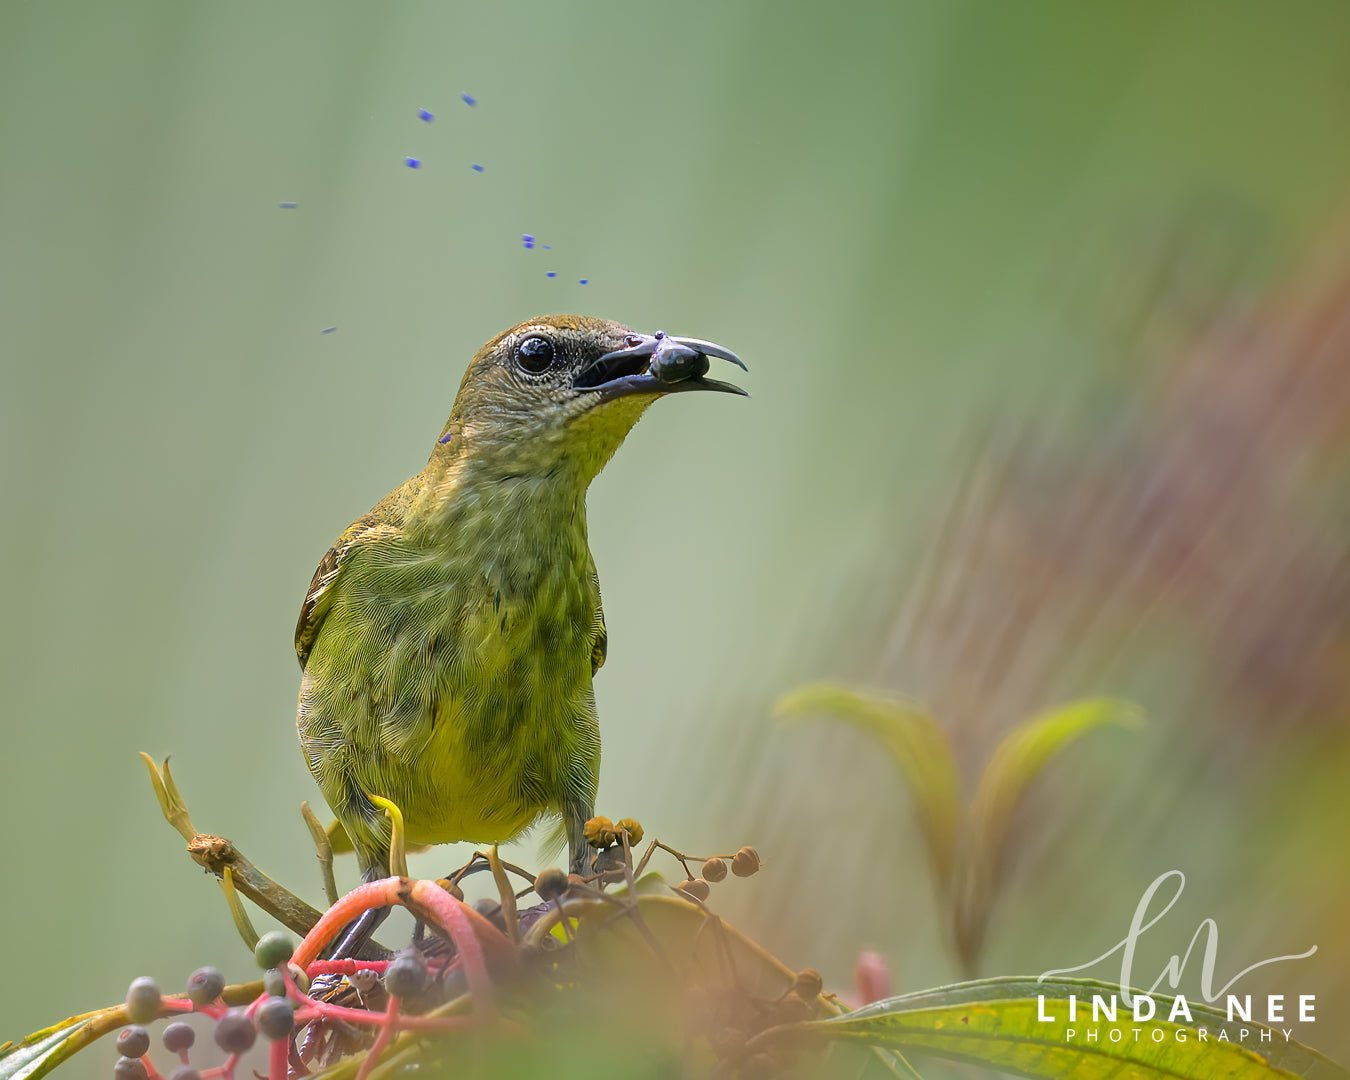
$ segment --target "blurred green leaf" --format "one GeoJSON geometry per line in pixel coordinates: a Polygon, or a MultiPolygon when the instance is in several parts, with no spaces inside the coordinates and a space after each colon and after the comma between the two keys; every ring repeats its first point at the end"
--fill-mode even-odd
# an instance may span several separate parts
{"type": "Polygon", "coordinates": [[[920,1049],[945,1058],[980,1063],[1023,1076],[1057,1078],[1167,1077],[1173,1080],[1265,1080],[1279,1075],[1325,1080],[1350,1076],[1334,1062],[1277,1032],[1252,1022],[1229,1023],[1221,1011],[1188,1001],[1193,1023],[1167,1022],[1173,999],[1155,994],[1157,1018],[1137,1022],[1122,1003],[1117,1021],[1085,1021],[1081,1009],[1092,994],[1120,994],[1117,986],[1091,980],[1049,980],[1042,983],[1030,978],[1001,978],[969,982],[892,998],[832,1019],[810,1023],[809,1028],[834,1038],[905,1050],[920,1049]],[[1067,998],[1072,993],[1079,997],[1079,1021],[1067,1022],[1067,998]],[[1038,1019],[1038,994],[1046,998],[1046,1013],[1058,1019],[1043,1022],[1038,1019]],[[1087,1026],[1097,1028],[1099,1038],[1091,1045],[1082,1040],[1087,1026]],[[1121,1031],[1120,1041],[1112,1042],[1110,1031],[1121,1031]],[[1208,1030],[1205,1042],[1198,1039],[1199,1028],[1208,1030]],[[1067,1030],[1076,1030],[1076,1041],[1068,1041],[1067,1030]],[[1154,1042],[1154,1031],[1162,1032],[1161,1041],[1154,1042]]]}
{"type": "Polygon", "coordinates": [[[1001,868],[1008,827],[1028,787],[1054,755],[1087,732],[1110,724],[1134,729],[1143,723],[1142,711],[1130,703],[1109,699],[1084,699],[1056,707],[1016,727],[1005,736],[984,769],[974,793],[970,814],[970,836],[956,891],[954,935],[959,958],[967,971],[972,970],[983,942],[1001,868]]]}
{"type": "Polygon", "coordinates": [[[847,722],[878,737],[894,759],[910,787],[936,881],[943,895],[950,891],[955,857],[956,830],[960,812],[958,772],[946,739],[933,718],[917,703],[894,697],[858,692],[837,684],[821,682],[802,686],[780,697],[774,705],[774,716],[781,718],[822,713],[847,722]]]}
{"type": "Polygon", "coordinates": [[[33,1080],[46,1075],[78,1047],[69,1048],[69,1041],[86,1027],[97,1014],[88,1014],[71,1018],[51,1027],[35,1033],[0,1053],[0,1080],[33,1080]]]}

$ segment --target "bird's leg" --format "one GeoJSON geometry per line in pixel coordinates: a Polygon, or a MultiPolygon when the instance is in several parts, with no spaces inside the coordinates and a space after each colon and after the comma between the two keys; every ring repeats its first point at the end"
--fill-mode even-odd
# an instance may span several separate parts
{"type": "Polygon", "coordinates": [[[591,876],[594,872],[593,865],[593,853],[585,837],[584,831],[586,822],[594,816],[594,802],[592,797],[585,800],[573,800],[568,802],[563,814],[569,854],[569,872],[585,877],[591,876]]]}
{"type": "Polygon", "coordinates": [[[391,908],[385,907],[366,911],[345,928],[326,958],[335,960],[356,958],[373,959],[369,945],[374,933],[390,913],[391,908]]]}

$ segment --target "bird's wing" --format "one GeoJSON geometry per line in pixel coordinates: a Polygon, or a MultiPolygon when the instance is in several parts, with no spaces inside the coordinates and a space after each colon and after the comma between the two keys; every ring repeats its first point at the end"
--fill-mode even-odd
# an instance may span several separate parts
{"type": "MultiPolygon", "coordinates": [[[[593,640],[591,657],[593,678],[602,667],[606,659],[608,638],[604,615],[602,602],[598,602],[597,607],[595,627],[595,636],[593,640]]],[[[599,584],[598,575],[592,559],[590,566],[590,573],[596,587],[596,594],[599,598],[599,584]]]]}
{"type": "Polygon", "coordinates": [[[593,677],[604,664],[607,653],[607,630],[604,619],[603,606],[597,608],[596,623],[596,634],[592,647],[592,671],[593,677]]]}
{"type": "Polygon", "coordinates": [[[331,602],[334,584],[338,579],[352,552],[362,545],[390,531],[390,526],[381,523],[374,510],[352,524],[325,554],[315,572],[302,604],[295,632],[295,647],[301,668],[305,668],[309,655],[331,602]]]}

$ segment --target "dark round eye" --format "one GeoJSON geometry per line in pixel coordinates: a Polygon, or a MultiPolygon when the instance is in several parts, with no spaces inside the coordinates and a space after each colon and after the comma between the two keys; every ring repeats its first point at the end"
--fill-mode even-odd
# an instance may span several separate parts
{"type": "Polygon", "coordinates": [[[537,375],[546,372],[555,360],[555,349],[553,343],[547,338],[540,336],[526,337],[519,345],[516,354],[516,362],[520,369],[528,373],[537,375]]]}

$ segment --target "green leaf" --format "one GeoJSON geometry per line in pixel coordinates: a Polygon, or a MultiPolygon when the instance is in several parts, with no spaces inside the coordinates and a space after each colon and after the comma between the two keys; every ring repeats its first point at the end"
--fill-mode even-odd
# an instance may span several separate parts
{"type": "Polygon", "coordinates": [[[1057,753],[1088,732],[1107,725],[1136,728],[1142,724],[1142,712],[1133,704],[1109,699],[1086,699],[1063,704],[1013,729],[1003,738],[983,771],[973,797],[970,814],[971,837],[956,891],[954,934],[959,956],[967,971],[973,968],[984,938],[1003,861],[1005,841],[1009,825],[1030,784],[1057,753]]]}
{"type": "Polygon", "coordinates": [[[805,685],[777,699],[773,713],[780,718],[812,713],[825,713],[877,736],[895,761],[910,787],[933,872],[941,892],[946,895],[952,883],[957,825],[960,813],[959,784],[956,766],[945,736],[930,715],[915,703],[898,698],[858,692],[830,682],[805,685]]]}
{"type": "Polygon", "coordinates": [[[69,1051],[62,1052],[68,1041],[86,1027],[97,1014],[88,1014],[83,1016],[74,1017],[29,1036],[0,1054],[0,1080],[34,1080],[46,1074],[69,1055],[69,1051]]]}
{"type": "Polygon", "coordinates": [[[1091,1021],[1091,995],[1119,995],[1119,987],[1092,980],[1037,980],[1030,978],[1000,978],[958,984],[881,1001],[835,1018],[809,1023],[806,1028],[833,1038],[860,1041],[873,1046],[923,1051],[954,1060],[980,1063],[1015,1074],[1037,1078],[1168,1078],[1172,1080],[1267,1080],[1279,1076],[1323,1080],[1345,1080],[1350,1074],[1326,1057],[1255,1022],[1229,1022],[1222,1011],[1188,1001],[1194,1022],[1168,1022],[1173,998],[1155,994],[1156,1018],[1136,1022],[1123,1002],[1116,1021],[1091,1021]],[[1079,1017],[1076,1023],[1067,1022],[1068,995],[1078,996],[1079,1017]],[[1038,1021],[1038,994],[1046,998],[1045,1012],[1057,1020],[1038,1021]],[[1095,1027],[1098,1040],[1088,1043],[1083,1032],[1095,1027]],[[1119,1042],[1112,1042],[1111,1031],[1121,1032],[1119,1042]],[[1071,1042],[1066,1034],[1070,1028],[1077,1033],[1071,1042]]]}

